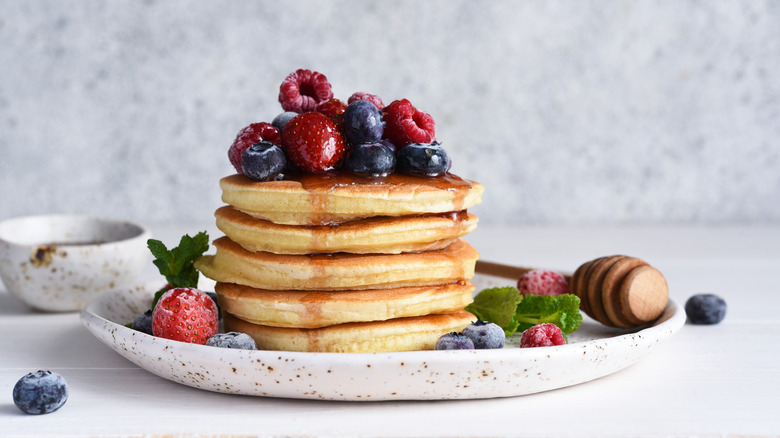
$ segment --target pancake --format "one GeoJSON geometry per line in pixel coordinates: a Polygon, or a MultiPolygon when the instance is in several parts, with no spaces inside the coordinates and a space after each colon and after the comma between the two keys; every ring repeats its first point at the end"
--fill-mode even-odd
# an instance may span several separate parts
{"type": "Polygon", "coordinates": [[[376,322],[360,322],[341,324],[315,329],[287,328],[265,326],[249,323],[227,313],[223,315],[225,331],[234,331],[246,333],[256,340],[258,349],[312,352],[384,352],[426,350],[433,350],[437,339],[443,334],[460,331],[477,318],[464,310],[453,313],[394,319],[376,322]]]}
{"type": "Polygon", "coordinates": [[[264,182],[254,181],[243,175],[231,175],[220,180],[223,201],[252,216],[280,224],[295,225],[317,225],[338,224],[361,218],[380,216],[405,216],[432,213],[443,213],[465,210],[480,203],[484,185],[449,174],[434,178],[416,177],[394,173],[385,177],[367,178],[345,173],[327,173],[323,174],[305,174],[287,175],[283,180],[264,182]]]}
{"type": "Polygon", "coordinates": [[[473,301],[472,296],[474,285],[467,281],[442,285],[356,291],[269,291],[228,283],[216,283],[216,290],[221,309],[243,320],[257,324],[280,327],[315,328],[351,322],[374,321],[439,313],[447,313],[462,309],[473,301]]]}
{"type": "Polygon", "coordinates": [[[230,206],[223,206],[215,212],[217,227],[231,239],[250,252],[264,251],[279,254],[303,254],[344,252],[351,253],[378,253],[395,254],[403,252],[416,252],[443,249],[456,239],[474,230],[477,225],[477,217],[464,211],[460,212],[429,215],[371,218],[352,221],[336,226],[327,225],[313,226],[297,226],[277,224],[248,215],[230,206]]]}
{"type": "Polygon", "coordinates": [[[462,280],[469,280],[473,277],[475,264],[479,256],[478,252],[466,242],[459,239],[444,249],[418,253],[386,254],[364,254],[280,255],[267,252],[250,252],[226,237],[221,237],[212,242],[217,249],[215,255],[202,256],[194,261],[195,268],[207,277],[218,282],[239,284],[260,289],[279,290],[347,290],[377,289],[450,283],[462,280]]]}

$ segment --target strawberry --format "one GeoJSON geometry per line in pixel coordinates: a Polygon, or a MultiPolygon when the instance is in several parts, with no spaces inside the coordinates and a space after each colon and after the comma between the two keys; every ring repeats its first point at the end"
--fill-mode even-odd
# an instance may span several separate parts
{"type": "Polygon", "coordinates": [[[218,332],[218,311],[215,303],[206,293],[194,288],[175,288],[169,290],[162,295],[154,308],[152,315],[152,328],[154,336],[185,342],[200,344],[205,344],[208,339],[218,332]]]}
{"type": "Polygon", "coordinates": [[[344,113],[348,105],[336,98],[334,98],[327,101],[321,103],[317,105],[316,110],[318,112],[324,114],[328,116],[340,115],[344,113]]]}
{"type": "Polygon", "coordinates": [[[406,144],[413,143],[429,144],[435,140],[435,123],[432,117],[428,114],[418,110],[406,99],[394,101],[383,109],[384,117],[386,124],[384,132],[387,139],[393,143],[399,148],[403,148],[406,144]]]}
{"type": "Polygon", "coordinates": [[[282,134],[282,147],[290,161],[303,171],[311,173],[322,173],[336,168],[346,151],[346,143],[335,122],[323,114],[316,112],[311,112],[298,115],[289,121],[282,134]]]}
{"type": "Polygon", "coordinates": [[[280,133],[278,129],[269,123],[265,122],[251,124],[243,129],[237,134],[236,138],[228,151],[229,160],[239,174],[244,174],[241,163],[241,159],[243,154],[250,146],[263,140],[276,144],[280,144],[280,133]]]}

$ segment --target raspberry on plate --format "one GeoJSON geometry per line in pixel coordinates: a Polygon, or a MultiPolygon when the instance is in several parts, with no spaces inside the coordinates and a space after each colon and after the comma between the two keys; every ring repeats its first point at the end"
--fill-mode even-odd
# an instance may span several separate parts
{"type": "Polygon", "coordinates": [[[346,143],[335,122],[323,114],[316,112],[311,112],[298,115],[287,123],[282,135],[282,147],[288,158],[296,166],[303,171],[310,173],[321,173],[336,169],[339,163],[346,152],[346,143]]]}
{"type": "Polygon", "coordinates": [[[251,124],[243,129],[237,134],[236,138],[228,151],[228,156],[231,163],[239,174],[244,174],[241,161],[243,153],[251,146],[261,141],[266,141],[275,144],[280,144],[280,131],[270,123],[264,122],[260,122],[251,124]]]}
{"type": "Polygon", "coordinates": [[[401,99],[393,102],[383,109],[384,117],[386,124],[384,132],[387,139],[394,143],[397,147],[402,148],[407,144],[412,143],[420,143],[425,144],[432,143],[435,139],[435,123],[432,117],[428,114],[418,110],[406,99],[401,99]]]}
{"type": "Polygon", "coordinates": [[[561,330],[555,324],[549,323],[535,325],[524,331],[521,336],[520,348],[553,346],[566,344],[566,341],[562,334],[561,330]]]}
{"type": "Polygon", "coordinates": [[[155,336],[184,342],[200,344],[205,344],[208,339],[218,332],[218,313],[216,304],[206,293],[194,288],[175,288],[169,290],[162,295],[153,310],[152,319],[153,332],[155,336]]]}
{"type": "Polygon", "coordinates": [[[325,75],[318,72],[305,69],[299,69],[289,75],[281,84],[278,99],[282,107],[286,111],[292,111],[300,113],[314,111],[319,103],[325,102],[333,98],[332,88],[325,75]]]}
{"type": "Polygon", "coordinates": [[[557,272],[548,270],[532,270],[524,274],[519,278],[517,287],[523,294],[559,296],[558,295],[570,293],[570,288],[568,283],[563,275],[557,272]]]}

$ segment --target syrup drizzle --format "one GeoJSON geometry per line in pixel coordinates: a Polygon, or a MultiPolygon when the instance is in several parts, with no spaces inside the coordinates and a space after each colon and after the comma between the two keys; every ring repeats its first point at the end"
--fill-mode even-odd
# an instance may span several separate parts
{"type": "Polygon", "coordinates": [[[309,193],[312,210],[311,216],[312,222],[324,224],[328,223],[328,193],[337,188],[358,185],[389,185],[401,187],[406,186],[424,186],[450,192],[454,195],[452,201],[453,211],[458,212],[462,211],[465,198],[473,186],[471,182],[463,179],[456,175],[448,173],[435,177],[425,177],[406,175],[398,173],[393,173],[379,177],[368,177],[346,172],[333,171],[321,174],[293,173],[284,174],[281,181],[297,182],[309,193]]]}

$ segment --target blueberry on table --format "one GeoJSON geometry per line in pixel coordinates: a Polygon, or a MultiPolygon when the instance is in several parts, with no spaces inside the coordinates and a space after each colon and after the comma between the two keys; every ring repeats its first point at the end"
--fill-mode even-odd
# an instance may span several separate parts
{"type": "Polygon", "coordinates": [[[473,341],[475,349],[499,349],[504,347],[506,342],[506,336],[504,331],[501,327],[494,323],[478,320],[463,329],[462,333],[473,341]]]}
{"type": "Polygon", "coordinates": [[[435,345],[435,350],[454,350],[475,349],[473,341],[462,333],[452,332],[443,335],[438,339],[435,345]]]}
{"type": "Polygon", "coordinates": [[[451,161],[445,149],[438,143],[425,144],[419,143],[410,143],[401,148],[397,153],[397,168],[399,172],[412,175],[434,177],[445,173],[451,168],[451,161]]]}
{"type": "Polygon", "coordinates": [[[689,298],[685,305],[685,311],[689,322],[693,324],[710,325],[719,323],[724,319],[727,307],[725,300],[718,296],[713,294],[697,294],[689,298]]]}
{"type": "Polygon", "coordinates": [[[283,172],[287,164],[286,158],[282,149],[278,146],[266,141],[261,141],[249,147],[243,154],[241,160],[242,169],[245,175],[254,180],[259,181],[270,181],[274,179],[283,172]]]}
{"type": "Polygon", "coordinates": [[[247,334],[238,332],[229,332],[225,333],[219,333],[212,336],[207,340],[205,345],[214,347],[238,349],[257,350],[257,345],[253,338],[247,334]]]}
{"type": "Polygon", "coordinates": [[[351,147],[345,158],[344,165],[346,169],[356,174],[376,177],[381,176],[386,176],[394,171],[396,163],[396,158],[393,150],[384,143],[385,142],[378,142],[361,144],[351,147]]]}
{"type": "Polygon", "coordinates": [[[35,415],[46,414],[56,411],[67,401],[69,393],[67,383],[61,375],[48,371],[40,370],[34,373],[29,373],[20,379],[14,387],[12,392],[15,405],[21,410],[26,413],[35,415]]]}

